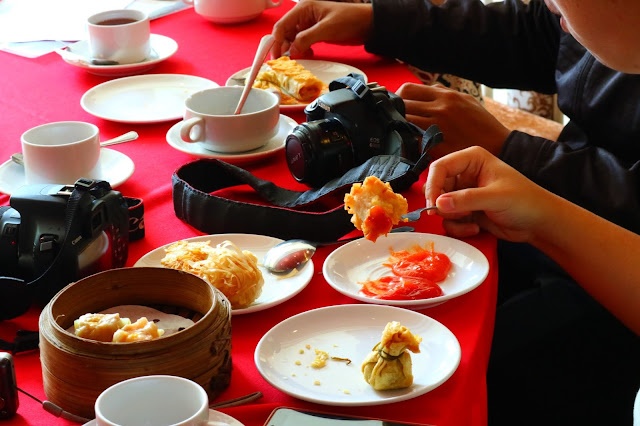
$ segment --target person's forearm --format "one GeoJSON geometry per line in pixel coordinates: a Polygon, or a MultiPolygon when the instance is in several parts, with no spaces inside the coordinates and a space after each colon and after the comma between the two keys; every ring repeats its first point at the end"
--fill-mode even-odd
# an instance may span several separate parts
{"type": "Polygon", "coordinates": [[[544,206],[546,220],[537,226],[531,243],[551,257],[561,266],[588,292],[605,307],[637,334],[640,334],[640,236],[603,219],[560,197],[550,194],[544,206]]]}
{"type": "Polygon", "coordinates": [[[624,164],[622,159],[602,148],[593,146],[575,149],[571,143],[559,143],[547,140],[520,132],[513,131],[503,145],[499,158],[516,169],[537,184],[566,199],[585,208],[602,217],[636,233],[640,233],[640,195],[638,191],[640,184],[640,161],[624,164]]]}

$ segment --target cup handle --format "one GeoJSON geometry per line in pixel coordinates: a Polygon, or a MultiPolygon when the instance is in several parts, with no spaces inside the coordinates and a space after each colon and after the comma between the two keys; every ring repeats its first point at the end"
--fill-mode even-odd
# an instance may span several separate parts
{"type": "Polygon", "coordinates": [[[183,0],[183,2],[189,5],[193,5],[194,1],[195,0],[183,0]]]}
{"type": "Polygon", "coordinates": [[[180,128],[180,135],[183,141],[190,143],[197,142],[203,138],[204,134],[204,120],[200,117],[193,117],[183,122],[180,128]],[[195,128],[196,133],[195,138],[191,138],[191,131],[195,128]]]}
{"type": "MultiPolygon", "coordinates": [[[[276,0],[278,1],[270,0],[266,0],[266,8],[271,8],[279,6],[282,4],[282,0],[276,0]]],[[[185,1],[187,0],[182,0],[185,1]]]]}

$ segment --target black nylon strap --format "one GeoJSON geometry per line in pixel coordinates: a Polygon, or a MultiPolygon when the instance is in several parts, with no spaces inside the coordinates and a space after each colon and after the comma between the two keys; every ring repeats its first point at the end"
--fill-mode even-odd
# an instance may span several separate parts
{"type": "MultiPolygon", "coordinates": [[[[418,180],[421,173],[427,168],[431,158],[426,150],[415,164],[403,157],[386,155],[373,157],[360,166],[352,169],[343,176],[329,182],[322,187],[301,192],[282,188],[269,181],[258,178],[240,167],[216,159],[200,159],[186,164],[177,169],[172,176],[174,209],[177,217],[204,233],[212,234],[225,233],[247,233],[267,235],[283,239],[303,238],[315,241],[329,241],[337,239],[354,229],[351,218],[344,208],[344,195],[349,192],[353,183],[361,182],[368,176],[375,176],[390,184],[395,192],[405,191],[418,180]],[[269,205],[258,205],[230,199],[212,193],[223,189],[247,184],[269,205]]],[[[423,141],[424,146],[430,146],[442,140],[441,132],[435,126],[426,132],[423,141]]]]}

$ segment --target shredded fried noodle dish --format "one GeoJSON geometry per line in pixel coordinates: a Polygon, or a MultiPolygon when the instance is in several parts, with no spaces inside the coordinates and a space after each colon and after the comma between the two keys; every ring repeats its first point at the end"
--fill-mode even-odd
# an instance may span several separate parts
{"type": "Polygon", "coordinates": [[[262,274],[258,267],[257,257],[250,251],[242,250],[230,241],[225,241],[212,248],[209,241],[197,242],[178,241],[165,248],[165,256],[161,261],[162,265],[171,268],[190,272],[204,279],[223,293],[229,300],[233,309],[247,307],[260,296],[264,282],[262,274]]]}

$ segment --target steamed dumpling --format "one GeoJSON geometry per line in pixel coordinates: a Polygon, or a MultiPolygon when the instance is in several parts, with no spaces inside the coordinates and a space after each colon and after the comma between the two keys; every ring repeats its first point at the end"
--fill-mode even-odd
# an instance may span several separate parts
{"type": "Polygon", "coordinates": [[[83,338],[104,342],[111,342],[113,338],[114,333],[119,329],[130,323],[129,318],[120,318],[119,313],[108,314],[88,313],[81,316],[74,321],[74,331],[76,336],[83,338]]]}

